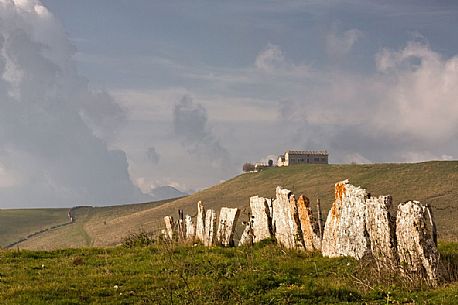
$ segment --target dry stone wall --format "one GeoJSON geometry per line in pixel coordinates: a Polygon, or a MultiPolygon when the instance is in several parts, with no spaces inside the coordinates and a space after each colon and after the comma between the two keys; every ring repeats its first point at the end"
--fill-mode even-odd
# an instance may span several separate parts
{"type": "MultiPolygon", "coordinates": [[[[392,196],[371,197],[365,189],[351,185],[347,179],[335,184],[335,200],[329,213],[323,230],[320,222],[321,214],[318,201],[318,220],[314,219],[309,198],[303,195],[299,196],[297,200],[290,190],[279,187],[276,188],[276,196],[274,200],[252,195],[250,202],[251,213],[238,245],[249,245],[273,237],[279,245],[291,249],[299,249],[312,251],[321,249],[323,256],[333,257],[348,256],[360,259],[369,254],[374,258],[379,269],[399,270],[403,274],[409,277],[413,275],[425,279],[430,285],[438,285],[438,275],[439,254],[437,248],[437,237],[436,228],[430,207],[413,200],[399,205],[396,218],[389,213],[392,208],[392,196]]],[[[205,210],[202,203],[198,201],[196,223],[192,222],[192,217],[179,211],[179,219],[175,222],[170,215],[164,218],[166,228],[163,232],[164,236],[169,239],[200,241],[206,246],[222,245],[232,247],[236,224],[240,210],[223,207],[217,220],[216,210],[205,210]]]]}

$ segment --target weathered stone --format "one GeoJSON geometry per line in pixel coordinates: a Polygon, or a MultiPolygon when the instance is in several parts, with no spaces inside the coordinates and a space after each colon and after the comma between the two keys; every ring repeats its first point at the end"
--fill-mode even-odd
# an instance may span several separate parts
{"type": "Polygon", "coordinates": [[[248,246],[253,244],[253,233],[251,225],[251,222],[247,222],[249,223],[246,223],[246,226],[239,241],[238,246],[248,246]]]}
{"type": "Polygon", "coordinates": [[[392,203],[392,196],[381,196],[379,197],[374,197],[366,199],[366,229],[369,235],[371,251],[379,269],[384,268],[392,269],[397,266],[398,259],[396,249],[395,222],[389,213],[392,203]]]}
{"type": "Polygon", "coordinates": [[[436,227],[429,207],[417,201],[409,201],[399,205],[397,212],[396,226],[397,246],[401,270],[404,274],[411,275],[415,275],[420,277],[426,279],[429,284],[436,286],[438,282],[438,273],[439,253],[437,249],[437,242],[436,227]]]}
{"type": "Polygon", "coordinates": [[[319,236],[318,228],[318,224],[313,220],[312,212],[309,199],[306,196],[302,195],[298,197],[297,203],[298,216],[300,223],[302,233],[302,237],[304,244],[306,250],[312,251],[321,249],[321,239],[319,236]]]}
{"type": "Polygon", "coordinates": [[[323,237],[323,232],[324,224],[322,216],[322,211],[321,206],[320,199],[317,199],[317,217],[318,229],[320,241],[320,250],[321,248],[321,244],[323,237]]]}
{"type": "Polygon", "coordinates": [[[195,238],[196,228],[192,220],[192,218],[190,215],[186,215],[185,219],[186,235],[186,239],[191,240],[195,238]]]}
{"type": "Polygon", "coordinates": [[[183,210],[179,209],[178,212],[178,219],[176,224],[177,230],[177,236],[179,240],[184,240],[186,235],[185,228],[184,215],[183,210]]]}
{"type": "Polygon", "coordinates": [[[370,243],[365,224],[365,203],[367,196],[366,190],[352,185],[346,180],[335,184],[335,200],[327,218],[323,236],[322,247],[322,252],[324,256],[332,257],[345,256],[350,256],[360,260],[364,255],[370,251],[370,243]]]}
{"type": "Polygon", "coordinates": [[[171,240],[173,240],[175,235],[175,224],[172,216],[165,216],[164,219],[165,224],[166,228],[166,237],[171,240]]]}
{"type": "Polygon", "coordinates": [[[236,208],[231,208],[223,207],[220,211],[219,222],[217,234],[217,239],[219,243],[224,246],[233,246],[233,238],[235,230],[235,225],[239,216],[239,210],[236,208]]]}
{"type": "Polygon", "coordinates": [[[276,198],[273,202],[273,208],[272,223],[273,229],[277,243],[287,248],[303,248],[302,232],[300,230],[300,226],[298,218],[296,202],[295,199],[290,190],[284,189],[278,186],[276,190],[276,198]]]}
{"type": "Polygon", "coordinates": [[[204,242],[205,234],[205,222],[206,212],[204,207],[201,201],[199,201],[197,205],[198,213],[197,211],[196,224],[196,230],[195,235],[196,239],[202,242],[204,242]]]}
{"type": "Polygon", "coordinates": [[[204,239],[203,241],[204,245],[209,247],[215,245],[216,243],[217,218],[216,211],[211,209],[210,209],[206,211],[205,228],[205,232],[204,239]]]}
{"type": "Polygon", "coordinates": [[[250,197],[251,219],[251,224],[253,235],[253,242],[255,243],[272,237],[272,226],[271,209],[269,206],[269,202],[271,204],[272,200],[261,197],[255,196],[250,197]]]}

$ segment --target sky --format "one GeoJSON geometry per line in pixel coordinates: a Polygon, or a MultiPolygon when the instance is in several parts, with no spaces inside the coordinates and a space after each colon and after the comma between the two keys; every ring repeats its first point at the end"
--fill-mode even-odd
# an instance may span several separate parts
{"type": "Polygon", "coordinates": [[[146,201],[154,187],[169,185],[187,193],[203,189],[239,174],[244,162],[268,161],[287,150],[328,150],[331,163],[418,162],[432,160],[456,160],[458,156],[458,1],[254,1],[46,0],[0,0],[0,208],[25,207],[65,207],[83,204],[99,205],[146,201]]]}

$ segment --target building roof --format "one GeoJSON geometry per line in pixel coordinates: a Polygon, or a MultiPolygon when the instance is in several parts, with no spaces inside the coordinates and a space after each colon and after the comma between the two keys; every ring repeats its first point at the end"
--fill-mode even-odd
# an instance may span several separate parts
{"type": "Polygon", "coordinates": [[[301,151],[293,150],[289,150],[284,154],[288,153],[290,155],[315,155],[328,156],[328,152],[326,150],[316,151],[301,151]]]}

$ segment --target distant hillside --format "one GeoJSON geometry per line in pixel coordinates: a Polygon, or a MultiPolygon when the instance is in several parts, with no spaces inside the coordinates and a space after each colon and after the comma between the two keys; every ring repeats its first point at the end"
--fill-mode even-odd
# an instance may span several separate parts
{"type": "Polygon", "coordinates": [[[150,200],[154,201],[158,201],[177,198],[187,196],[188,194],[177,189],[171,186],[160,186],[151,190],[149,193],[152,199],[150,200]]]}
{"type": "Polygon", "coordinates": [[[85,232],[84,225],[100,218],[107,220],[135,213],[143,210],[147,210],[153,207],[171,201],[169,200],[161,200],[163,201],[135,204],[120,205],[105,207],[98,207],[84,206],[72,208],[72,215],[75,223],[69,224],[70,220],[68,216],[69,209],[6,209],[0,210],[0,246],[4,247],[32,235],[45,231],[45,233],[38,234],[34,239],[39,240],[44,236],[48,237],[58,235],[59,239],[57,243],[58,247],[72,247],[76,245],[87,246],[92,245],[92,238],[85,232]],[[58,227],[63,224],[67,224],[66,226],[58,227]],[[59,228],[53,230],[54,226],[59,228]]]}
{"type": "Polygon", "coordinates": [[[68,222],[69,222],[68,213],[69,209],[65,208],[66,209],[0,209],[0,246],[5,246],[24,238],[29,235],[44,229],[48,228],[68,222]]]}
{"type": "Polygon", "coordinates": [[[413,198],[431,204],[438,224],[439,239],[458,240],[458,161],[438,161],[412,164],[335,165],[300,165],[289,167],[267,169],[259,173],[251,173],[243,174],[225,182],[183,198],[137,211],[118,213],[116,206],[96,209],[83,209],[76,212],[77,219],[75,224],[49,232],[20,244],[22,248],[45,249],[72,246],[97,245],[97,246],[118,244],[124,235],[141,230],[160,230],[163,226],[163,216],[168,215],[176,216],[178,208],[192,215],[196,215],[196,203],[201,199],[207,208],[218,209],[223,206],[242,208],[242,217],[246,217],[248,211],[249,197],[255,195],[274,197],[275,187],[279,185],[290,189],[297,195],[304,193],[314,202],[320,197],[325,216],[333,201],[335,182],[349,178],[351,183],[365,188],[373,195],[391,194],[396,204],[413,198]]]}

